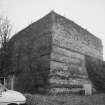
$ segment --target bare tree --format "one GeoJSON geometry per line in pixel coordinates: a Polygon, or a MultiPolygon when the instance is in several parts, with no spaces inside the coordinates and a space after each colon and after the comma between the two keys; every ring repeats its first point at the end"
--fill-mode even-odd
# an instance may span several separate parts
{"type": "Polygon", "coordinates": [[[9,40],[12,27],[11,26],[10,22],[6,16],[6,18],[0,17],[0,40],[1,48],[5,48],[7,43],[9,40]]]}
{"type": "Polygon", "coordinates": [[[0,72],[3,76],[4,74],[3,70],[4,72],[6,68],[7,56],[8,55],[7,44],[9,40],[12,27],[11,26],[10,22],[6,16],[4,19],[1,15],[0,20],[0,72]]]}

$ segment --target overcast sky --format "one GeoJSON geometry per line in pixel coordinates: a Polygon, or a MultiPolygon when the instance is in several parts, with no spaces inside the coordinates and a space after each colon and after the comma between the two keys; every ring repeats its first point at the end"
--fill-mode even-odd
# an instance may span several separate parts
{"type": "MultiPolygon", "coordinates": [[[[52,10],[53,10],[58,13],[66,17],[80,25],[84,28],[98,37],[102,39],[104,48],[105,46],[105,0],[0,0],[0,15],[2,15],[7,16],[10,20],[13,26],[13,31],[16,32],[22,29],[28,25],[32,22],[33,22],[39,19],[48,13],[52,10]]],[[[104,60],[105,58],[105,47],[104,49],[104,60]]]]}

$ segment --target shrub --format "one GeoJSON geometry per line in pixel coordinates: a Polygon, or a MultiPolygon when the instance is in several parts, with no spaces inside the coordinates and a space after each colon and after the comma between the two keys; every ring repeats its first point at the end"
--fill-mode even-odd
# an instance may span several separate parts
{"type": "Polygon", "coordinates": [[[89,77],[95,87],[97,91],[101,92],[105,92],[105,62],[101,60],[87,56],[86,57],[86,66],[88,74],[89,77]]]}

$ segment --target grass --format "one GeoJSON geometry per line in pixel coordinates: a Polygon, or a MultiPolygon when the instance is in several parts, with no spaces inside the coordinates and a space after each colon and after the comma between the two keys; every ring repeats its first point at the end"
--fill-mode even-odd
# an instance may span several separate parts
{"type": "Polygon", "coordinates": [[[105,94],[97,94],[89,96],[85,96],[75,95],[72,94],[68,96],[66,95],[62,96],[60,95],[61,96],[53,95],[37,95],[25,94],[25,95],[27,99],[27,103],[26,101],[27,105],[105,105],[105,94]]]}

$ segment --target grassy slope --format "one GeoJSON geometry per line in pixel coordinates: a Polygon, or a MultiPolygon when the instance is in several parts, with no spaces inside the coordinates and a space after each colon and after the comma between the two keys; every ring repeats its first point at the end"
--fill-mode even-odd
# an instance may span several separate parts
{"type": "Polygon", "coordinates": [[[105,94],[97,94],[90,96],[80,96],[76,95],[62,96],[51,96],[37,95],[31,95],[27,94],[25,95],[27,98],[27,104],[30,105],[105,105],[105,94]]]}

